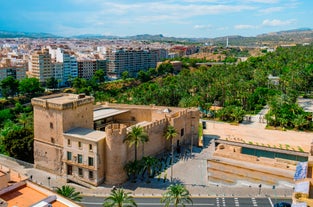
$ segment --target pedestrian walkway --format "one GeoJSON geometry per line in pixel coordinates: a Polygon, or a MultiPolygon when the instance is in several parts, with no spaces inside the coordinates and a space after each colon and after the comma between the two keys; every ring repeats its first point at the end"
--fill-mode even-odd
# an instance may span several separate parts
{"type": "MultiPolygon", "coordinates": [[[[220,196],[233,197],[261,197],[274,195],[271,186],[262,186],[261,192],[257,184],[242,182],[238,183],[235,185],[226,185],[222,184],[208,183],[207,174],[206,154],[210,154],[210,148],[206,148],[199,152],[193,153],[195,157],[191,159],[181,160],[176,163],[173,168],[173,182],[178,183],[183,183],[194,197],[220,196]]],[[[34,182],[40,185],[44,186],[53,190],[57,187],[61,187],[63,185],[69,185],[74,186],[77,191],[85,195],[96,196],[104,196],[110,194],[112,186],[104,185],[97,187],[88,188],[72,183],[66,183],[66,179],[61,177],[38,169],[26,167],[12,160],[2,156],[0,156],[0,163],[10,168],[25,174],[34,182]]],[[[164,193],[166,189],[171,183],[168,178],[164,183],[162,179],[155,178],[151,179],[151,183],[146,183],[144,180],[136,183],[127,182],[121,186],[127,191],[131,192],[135,196],[160,196],[164,193]]],[[[287,184],[281,183],[281,185],[277,186],[275,190],[278,197],[290,197],[293,190],[293,186],[287,184]]],[[[167,174],[170,175],[170,167],[167,171],[167,174]]],[[[195,149],[196,151],[200,149],[195,149]]]]}
{"type": "Polygon", "coordinates": [[[244,117],[244,121],[240,124],[249,127],[264,129],[265,128],[267,123],[265,117],[269,109],[268,105],[267,107],[266,105],[258,114],[254,115],[247,115],[244,117]]]}

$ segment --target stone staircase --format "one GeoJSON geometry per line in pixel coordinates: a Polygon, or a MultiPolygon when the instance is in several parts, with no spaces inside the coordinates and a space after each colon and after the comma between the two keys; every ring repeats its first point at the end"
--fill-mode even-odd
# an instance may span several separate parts
{"type": "Polygon", "coordinates": [[[284,181],[289,183],[293,183],[293,177],[294,171],[291,169],[282,169],[270,166],[262,165],[254,163],[247,163],[245,162],[227,158],[214,156],[214,159],[208,159],[208,178],[209,182],[216,183],[235,184],[239,180],[244,180],[253,183],[262,183],[270,185],[277,185],[279,181],[284,181]]]}

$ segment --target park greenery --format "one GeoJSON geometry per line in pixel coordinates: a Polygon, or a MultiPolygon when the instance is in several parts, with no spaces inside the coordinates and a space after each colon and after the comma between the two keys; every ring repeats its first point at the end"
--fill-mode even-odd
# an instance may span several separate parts
{"type": "MultiPolygon", "coordinates": [[[[69,78],[70,88],[66,88],[64,92],[84,93],[95,97],[95,101],[107,101],[117,103],[147,105],[151,104],[167,106],[192,107],[198,107],[205,117],[227,122],[240,123],[247,114],[255,114],[267,104],[270,110],[265,116],[269,128],[273,127],[284,129],[307,130],[313,131],[312,113],[307,112],[297,104],[298,97],[313,98],[313,45],[299,45],[292,47],[278,47],[275,52],[264,52],[262,56],[250,57],[247,61],[234,63],[238,51],[226,50],[225,54],[231,59],[228,63],[210,66],[196,64],[205,62],[205,59],[197,59],[186,57],[174,59],[182,62],[182,71],[175,71],[170,59],[165,61],[156,68],[139,71],[136,76],[132,76],[127,72],[123,73],[121,79],[114,81],[105,81],[104,71],[98,70],[90,80],[80,78],[69,78]]],[[[32,108],[29,102],[34,97],[49,93],[58,87],[58,81],[53,78],[48,79],[44,86],[50,90],[46,90],[36,78],[27,78],[18,81],[11,77],[7,77],[0,82],[0,87],[2,98],[0,102],[0,153],[27,161],[32,161],[32,139],[33,135],[32,116],[32,108]]],[[[133,142],[129,139],[128,144],[133,142]]]]}
{"type": "Polygon", "coordinates": [[[309,130],[313,130],[312,118],[312,114],[304,111],[297,103],[297,97],[312,98],[313,76],[313,46],[303,46],[299,45],[294,47],[278,47],[275,52],[266,53],[262,56],[256,57],[250,57],[247,61],[234,64],[228,64],[216,65],[209,67],[204,65],[192,67],[191,65],[195,65],[193,59],[184,58],[183,70],[176,74],[168,62],[161,64],[158,68],[145,71],[141,71],[139,77],[109,82],[104,82],[99,85],[99,90],[93,93],[97,101],[107,101],[120,103],[149,105],[147,104],[186,107],[198,107],[205,115],[223,121],[240,123],[246,114],[255,114],[267,104],[270,108],[269,112],[266,116],[269,126],[285,128],[286,129],[309,130]],[[212,106],[220,106],[221,110],[212,110],[212,106]],[[188,60],[190,63],[189,67],[184,67],[188,65],[188,60]]]}

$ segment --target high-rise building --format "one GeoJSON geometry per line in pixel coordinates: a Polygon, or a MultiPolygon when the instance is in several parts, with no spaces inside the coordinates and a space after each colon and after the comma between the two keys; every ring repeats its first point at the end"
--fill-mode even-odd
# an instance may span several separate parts
{"type": "Polygon", "coordinates": [[[139,49],[133,49],[131,48],[127,49],[122,48],[118,49],[112,50],[107,50],[106,56],[107,60],[107,74],[109,78],[114,79],[120,78],[122,73],[126,70],[130,76],[136,77],[138,72],[141,70],[147,70],[150,68],[155,68],[158,61],[163,57],[164,53],[159,51],[156,49],[152,50],[146,49],[147,50],[139,49]]]}
{"type": "Polygon", "coordinates": [[[39,82],[46,82],[47,79],[52,77],[53,74],[52,73],[51,56],[48,49],[43,49],[38,51],[39,50],[34,51],[31,55],[31,59],[29,63],[29,72],[28,76],[31,77],[38,78],[39,80],[39,82]]]}
{"type": "Polygon", "coordinates": [[[90,79],[94,74],[95,73],[97,64],[96,65],[96,60],[89,60],[91,59],[82,60],[82,59],[77,61],[78,65],[78,77],[86,79],[90,79]]]}
{"type": "Polygon", "coordinates": [[[16,79],[19,80],[26,78],[26,67],[25,65],[21,65],[19,66],[12,66],[0,67],[0,81],[10,76],[11,76],[16,79]]]}
{"type": "Polygon", "coordinates": [[[55,60],[56,62],[63,63],[62,78],[61,85],[68,85],[68,83],[69,79],[73,78],[78,77],[78,65],[76,59],[77,58],[73,55],[68,51],[67,51],[62,48],[57,48],[55,54],[56,59],[55,60]]]}
{"type": "Polygon", "coordinates": [[[85,59],[81,59],[77,61],[78,67],[78,77],[86,79],[91,79],[97,70],[103,70],[105,75],[106,73],[106,60],[101,60],[85,59]]]}

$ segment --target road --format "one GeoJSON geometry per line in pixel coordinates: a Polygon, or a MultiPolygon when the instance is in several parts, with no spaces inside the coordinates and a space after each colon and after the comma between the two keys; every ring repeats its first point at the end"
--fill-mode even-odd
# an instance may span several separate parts
{"type": "MultiPolygon", "coordinates": [[[[211,198],[193,198],[193,205],[185,205],[188,206],[197,206],[202,207],[206,206],[211,207],[272,207],[272,203],[283,201],[291,203],[291,199],[285,199],[287,198],[282,199],[276,198],[278,199],[268,198],[248,198],[250,197],[245,198],[239,197],[241,198],[231,197],[218,197],[214,198],[210,197],[211,198]]],[[[161,207],[165,205],[160,204],[160,198],[135,198],[136,203],[140,207],[161,207]]],[[[84,197],[80,204],[86,207],[93,207],[102,206],[104,201],[104,197],[84,197]]]]}

